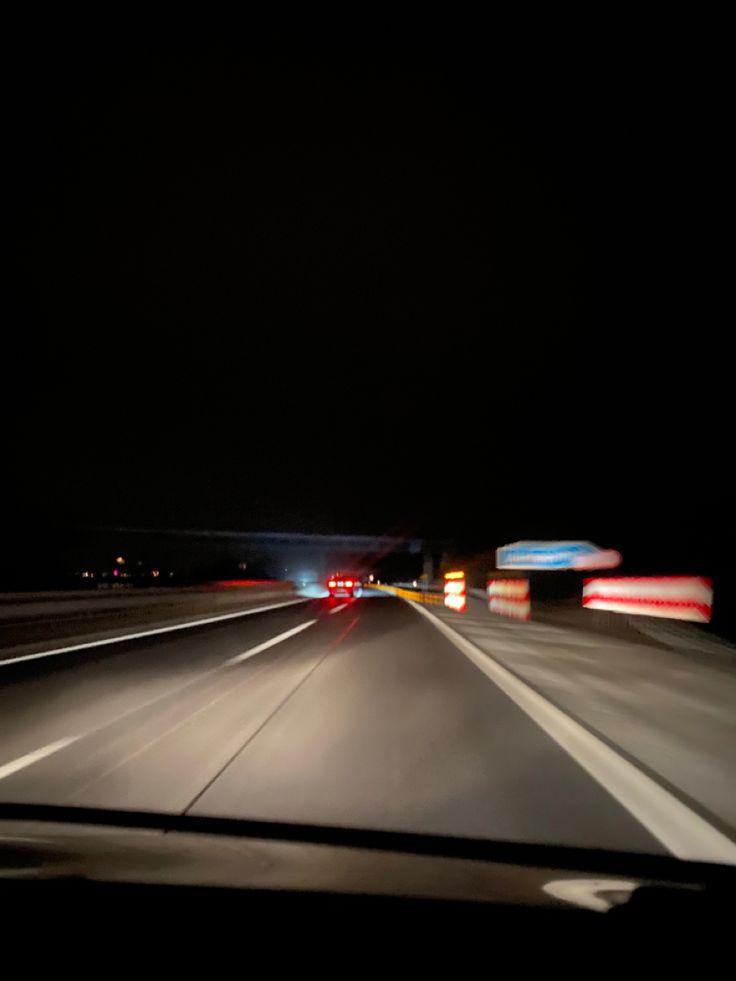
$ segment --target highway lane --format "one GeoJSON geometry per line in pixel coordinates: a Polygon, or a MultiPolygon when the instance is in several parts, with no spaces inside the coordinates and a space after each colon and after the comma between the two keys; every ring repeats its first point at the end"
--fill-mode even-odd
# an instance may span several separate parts
{"type": "Polygon", "coordinates": [[[111,721],[162,697],[174,698],[179,690],[188,685],[198,686],[211,671],[219,669],[227,659],[313,617],[320,604],[305,602],[292,604],[265,612],[144,637],[108,646],[82,647],[79,651],[12,665],[0,664],[0,746],[5,759],[28,752],[35,747],[72,735],[94,732],[111,721]]]}
{"type": "Polygon", "coordinates": [[[489,614],[486,603],[471,597],[464,615],[433,606],[433,613],[492,658],[613,745],[684,799],[695,802],[702,814],[732,835],[736,822],[736,656],[722,644],[690,632],[678,634],[677,625],[664,620],[655,628],[660,639],[679,638],[683,647],[670,649],[634,643],[624,639],[535,621],[525,623],[489,614]]]}
{"type": "Polygon", "coordinates": [[[345,603],[315,600],[245,618],[157,636],[6,669],[0,677],[0,800],[66,803],[333,824],[659,852],[664,848],[640,823],[426,619],[398,599],[380,596],[345,603]]]}

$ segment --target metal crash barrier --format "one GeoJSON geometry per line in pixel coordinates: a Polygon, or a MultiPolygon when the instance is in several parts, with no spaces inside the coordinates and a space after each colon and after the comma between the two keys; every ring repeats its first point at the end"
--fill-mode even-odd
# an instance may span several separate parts
{"type": "Polygon", "coordinates": [[[439,605],[443,605],[444,599],[443,594],[419,590],[408,589],[380,584],[373,587],[382,591],[387,592],[400,598],[420,603],[439,605]]]}

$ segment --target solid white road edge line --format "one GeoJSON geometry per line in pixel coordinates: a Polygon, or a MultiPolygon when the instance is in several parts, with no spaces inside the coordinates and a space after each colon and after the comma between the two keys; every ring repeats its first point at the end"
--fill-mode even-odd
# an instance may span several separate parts
{"type": "Polygon", "coordinates": [[[297,634],[315,624],[317,620],[313,619],[273,637],[266,641],[224,662],[224,667],[242,662],[297,634]]]}
{"type": "Polygon", "coordinates": [[[0,766],[0,779],[7,777],[16,772],[54,753],[77,740],[79,736],[73,736],[60,739],[45,746],[30,752],[6,764],[0,766]]]}
{"type": "Polygon", "coordinates": [[[425,617],[492,681],[676,857],[689,860],[736,864],[736,844],[668,791],[580,724],[566,714],[442,620],[413,601],[406,601],[420,614],[425,617]]]}
{"type": "Polygon", "coordinates": [[[38,652],[7,659],[0,660],[0,668],[11,664],[59,655],[66,653],[133,640],[149,636],[171,632],[251,615],[300,603],[308,602],[308,598],[299,598],[226,614],[203,618],[178,624],[120,635],[103,639],[51,650],[38,652]]]}
{"type": "Polygon", "coordinates": [[[348,605],[347,603],[344,603],[330,610],[329,613],[331,615],[338,613],[348,605]]]}

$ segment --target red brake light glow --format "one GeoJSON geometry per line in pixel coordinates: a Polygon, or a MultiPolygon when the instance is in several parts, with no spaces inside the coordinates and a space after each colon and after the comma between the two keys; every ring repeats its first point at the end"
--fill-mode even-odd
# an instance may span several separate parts
{"type": "Polygon", "coordinates": [[[345,582],[345,586],[348,587],[352,587],[353,585],[353,581],[351,580],[346,580],[345,582]]]}
{"type": "Polygon", "coordinates": [[[328,583],[328,588],[334,588],[336,585],[336,581],[334,580],[329,580],[328,583]]]}

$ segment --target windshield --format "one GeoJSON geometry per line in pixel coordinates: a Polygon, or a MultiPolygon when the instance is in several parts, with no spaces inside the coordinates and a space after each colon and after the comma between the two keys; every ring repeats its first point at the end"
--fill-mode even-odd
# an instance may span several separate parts
{"type": "Polygon", "coordinates": [[[736,861],[736,641],[730,356],[720,332],[723,91],[700,74],[693,91],[678,69],[570,71],[466,58],[274,57],[222,50],[137,52],[122,46],[98,54],[39,47],[26,54],[13,152],[22,222],[16,237],[18,294],[4,356],[5,481],[15,494],[5,513],[0,590],[0,802],[66,804],[401,831],[736,861]]]}

